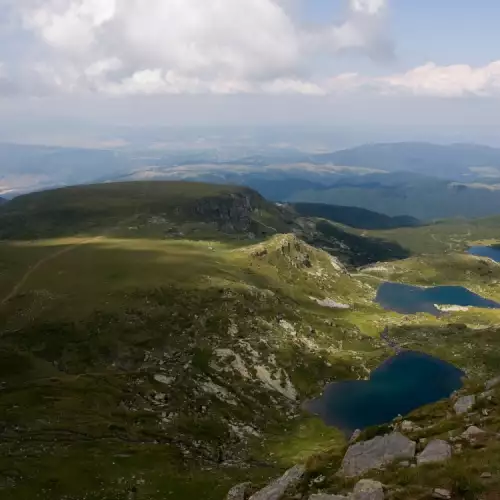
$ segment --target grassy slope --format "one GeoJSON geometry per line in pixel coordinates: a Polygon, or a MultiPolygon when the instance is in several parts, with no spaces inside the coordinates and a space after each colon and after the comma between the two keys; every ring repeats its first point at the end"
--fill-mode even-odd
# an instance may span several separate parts
{"type": "Polygon", "coordinates": [[[267,467],[253,467],[251,474],[262,481],[278,469],[325,445],[325,436],[343,442],[336,432],[301,414],[299,405],[259,381],[254,367],[261,365],[286,389],[288,376],[300,399],[315,394],[331,377],[352,377],[364,372],[362,363],[375,364],[385,352],[376,343],[361,337],[355,322],[355,309],[371,308],[372,290],[333,266],[329,256],[285,234],[259,244],[103,238],[95,240],[43,240],[35,242],[5,242],[0,245],[0,254],[5,264],[1,293],[3,298],[37,261],[72,244],[73,249],[43,264],[32,273],[15,296],[1,306],[0,352],[4,389],[0,394],[3,445],[0,475],[7,486],[6,498],[21,499],[43,490],[53,499],[85,492],[86,498],[121,498],[132,484],[137,485],[144,498],[173,498],[207,490],[205,498],[221,498],[227,487],[243,475],[240,467],[218,467],[219,460],[267,462],[267,467]],[[347,314],[319,306],[309,297],[336,298],[358,305],[347,314]],[[250,373],[246,380],[231,363],[238,355],[250,373]],[[176,380],[168,387],[153,378],[158,373],[176,380]],[[229,356],[218,356],[216,349],[225,349],[229,356]]]}

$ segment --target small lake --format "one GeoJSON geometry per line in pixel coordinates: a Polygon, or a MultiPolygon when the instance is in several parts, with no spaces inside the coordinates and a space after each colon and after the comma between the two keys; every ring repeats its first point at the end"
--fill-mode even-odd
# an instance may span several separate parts
{"type": "Polygon", "coordinates": [[[422,406],[448,397],[462,386],[462,379],[466,374],[453,365],[430,355],[414,351],[403,351],[387,360],[373,371],[369,380],[336,382],[328,385],[320,398],[305,403],[305,409],[319,416],[327,425],[336,427],[349,434],[356,429],[361,429],[390,422],[399,414],[405,415],[422,406]]]}
{"type": "Polygon", "coordinates": [[[483,257],[487,257],[497,262],[500,262],[500,247],[484,246],[473,246],[468,249],[468,253],[475,256],[483,257]]]}
{"type": "Polygon", "coordinates": [[[421,287],[397,283],[385,282],[378,289],[375,301],[385,309],[404,314],[412,314],[423,312],[439,316],[441,313],[434,304],[452,306],[487,308],[500,308],[500,304],[496,302],[482,297],[461,286],[451,286],[421,287]]]}

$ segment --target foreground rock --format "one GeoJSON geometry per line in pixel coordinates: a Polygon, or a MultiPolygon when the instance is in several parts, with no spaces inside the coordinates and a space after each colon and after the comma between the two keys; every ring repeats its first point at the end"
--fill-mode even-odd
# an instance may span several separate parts
{"type": "Polygon", "coordinates": [[[500,385],[500,376],[492,379],[491,379],[485,383],[485,388],[487,391],[499,385],[500,385]]]}
{"type": "Polygon", "coordinates": [[[469,426],[467,430],[462,433],[461,437],[465,439],[470,442],[472,442],[478,437],[485,434],[485,431],[484,431],[476,426],[469,426]]]}
{"type": "Polygon", "coordinates": [[[226,500],[246,500],[247,496],[248,496],[251,485],[251,483],[246,482],[248,483],[243,483],[235,486],[229,491],[227,495],[226,500]]]}
{"type": "Polygon", "coordinates": [[[458,399],[455,404],[454,407],[456,414],[463,414],[469,411],[474,405],[476,401],[476,399],[475,395],[470,395],[466,396],[463,396],[458,399]]]}
{"type": "Polygon", "coordinates": [[[451,492],[448,490],[439,488],[434,490],[432,494],[432,498],[440,500],[447,500],[451,499],[451,492]]]}
{"type": "Polygon", "coordinates": [[[352,495],[350,500],[384,500],[384,496],[385,497],[382,483],[381,482],[365,479],[358,482],[355,487],[352,495]]]}
{"type": "Polygon", "coordinates": [[[297,465],[290,469],[282,476],[261,490],[250,497],[250,500],[280,500],[284,495],[286,491],[297,486],[303,478],[305,474],[305,467],[301,465],[297,465]]]}
{"type": "Polygon", "coordinates": [[[369,470],[379,468],[392,462],[399,459],[411,459],[415,456],[416,443],[410,440],[397,431],[383,436],[378,436],[368,441],[357,443],[349,447],[345,456],[338,474],[343,476],[350,477],[360,475],[369,470]]]}
{"type": "Polygon", "coordinates": [[[423,464],[440,462],[445,461],[451,458],[452,450],[451,445],[447,442],[443,440],[437,439],[431,441],[426,447],[423,452],[418,455],[417,460],[418,465],[423,465],[423,464]]]}

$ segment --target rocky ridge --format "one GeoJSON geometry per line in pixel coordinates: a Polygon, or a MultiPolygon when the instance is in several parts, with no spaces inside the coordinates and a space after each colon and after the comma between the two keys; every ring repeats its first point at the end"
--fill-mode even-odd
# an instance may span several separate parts
{"type": "Polygon", "coordinates": [[[246,491],[238,497],[228,495],[226,500],[335,500],[434,499],[482,498],[478,496],[463,496],[465,486],[454,478],[457,468],[466,477],[470,474],[471,482],[476,475],[479,482],[475,487],[486,492],[492,485],[497,473],[485,457],[500,447],[500,377],[480,385],[470,384],[447,400],[417,411],[409,417],[418,420],[418,424],[409,419],[403,420],[400,416],[388,425],[356,432],[341,459],[337,470],[327,470],[334,465],[328,461],[318,466],[314,460],[309,460],[305,467],[299,465],[289,470],[273,483],[249,496],[252,487],[247,484],[235,487],[246,491]],[[429,484],[411,484],[410,476],[421,479],[429,476],[429,484]],[[405,470],[409,475],[401,486],[401,475],[405,470]],[[423,411],[427,411],[427,422],[423,422],[423,411]],[[369,436],[384,431],[381,435],[369,436]]]}

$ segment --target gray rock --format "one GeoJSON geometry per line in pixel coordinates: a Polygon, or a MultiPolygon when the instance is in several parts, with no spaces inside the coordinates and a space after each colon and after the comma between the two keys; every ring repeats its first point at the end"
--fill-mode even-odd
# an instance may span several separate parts
{"type": "Polygon", "coordinates": [[[467,430],[462,433],[461,437],[469,441],[473,440],[477,437],[483,434],[485,434],[485,431],[475,426],[469,426],[467,430]]]}
{"type": "Polygon", "coordinates": [[[370,440],[354,444],[349,447],[345,455],[340,469],[337,474],[344,476],[349,477],[360,475],[369,470],[380,468],[399,459],[411,459],[415,456],[416,443],[410,440],[397,431],[383,436],[378,436],[370,440]]]}
{"type": "Polygon", "coordinates": [[[301,465],[296,465],[287,471],[280,477],[264,488],[250,497],[250,500],[280,500],[288,489],[292,488],[298,485],[305,475],[305,467],[301,465]]]}
{"type": "Polygon", "coordinates": [[[438,489],[434,489],[432,494],[432,498],[442,500],[447,500],[451,499],[451,493],[450,491],[445,489],[437,488],[438,489]]]}
{"type": "Polygon", "coordinates": [[[349,444],[351,444],[353,443],[358,439],[362,432],[360,429],[356,429],[352,434],[349,441],[349,444]]]}
{"type": "Polygon", "coordinates": [[[321,493],[316,493],[311,495],[310,495],[308,500],[351,500],[351,496],[350,495],[346,496],[333,494],[321,493]]]}
{"type": "Polygon", "coordinates": [[[458,399],[455,404],[454,407],[456,414],[463,414],[468,412],[474,405],[476,401],[476,396],[474,395],[469,395],[467,396],[463,396],[458,399]]]}
{"type": "Polygon", "coordinates": [[[402,432],[411,432],[415,431],[420,430],[420,427],[415,425],[412,421],[406,420],[405,420],[401,423],[400,428],[402,432]]]}
{"type": "Polygon", "coordinates": [[[489,380],[485,383],[485,388],[487,391],[500,384],[500,376],[499,376],[489,380]]]}
{"type": "Polygon", "coordinates": [[[351,500],[384,500],[385,497],[382,483],[368,479],[363,479],[356,484],[354,488],[351,500]]]}
{"type": "Polygon", "coordinates": [[[452,451],[451,447],[449,443],[443,440],[436,439],[431,441],[422,452],[418,455],[417,460],[418,465],[422,465],[428,463],[442,462],[451,458],[452,451]]]}
{"type": "Polygon", "coordinates": [[[248,482],[246,483],[239,484],[235,486],[229,491],[227,495],[226,500],[246,500],[247,496],[248,496],[250,487],[251,487],[251,483],[248,482]]]}
{"type": "Polygon", "coordinates": [[[480,477],[480,478],[485,479],[491,478],[492,477],[492,473],[488,472],[483,472],[480,477]]]}
{"type": "Polygon", "coordinates": [[[494,395],[495,395],[495,391],[493,390],[488,390],[479,394],[478,399],[482,400],[486,399],[489,401],[491,401],[492,400],[494,395]]]}

